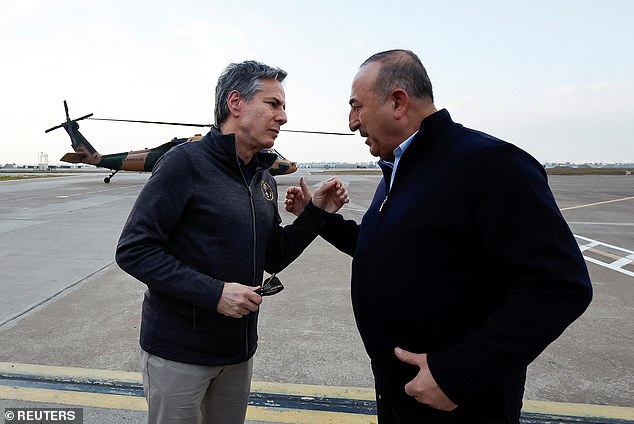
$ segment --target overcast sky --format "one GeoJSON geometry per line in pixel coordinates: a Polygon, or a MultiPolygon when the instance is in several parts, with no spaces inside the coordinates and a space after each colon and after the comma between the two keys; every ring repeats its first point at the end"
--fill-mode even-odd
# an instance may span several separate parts
{"type": "MultiPolygon", "coordinates": [[[[375,52],[395,48],[414,50],[426,67],[433,84],[437,108],[447,108],[455,121],[512,142],[532,154],[541,162],[634,162],[634,0],[556,1],[317,1],[113,0],[0,0],[0,163],[37,163],[39,151],[48,154],[49,163],[56,164],[71,145],[63,128],[45,135],[44,130],[64,121],[63,99],[68,101],[71,118],[93,113],[95,117],[206,123],[212,122],[214,89],[219,74],[228,63],[253,59],[286,69],[287,129],[347,132],[350,83],[360,63],[375,52]]],[[[97,150],[104,154],[156,146],[174,137],[187,137],[206,129],[115,123],[81,120],[81,131],[97,150]]],[[[364,162],[373,160],[360,136],[340,137],[281,133],[275,146],[285,157],[299,162],[336,161],[364,162]]]]}

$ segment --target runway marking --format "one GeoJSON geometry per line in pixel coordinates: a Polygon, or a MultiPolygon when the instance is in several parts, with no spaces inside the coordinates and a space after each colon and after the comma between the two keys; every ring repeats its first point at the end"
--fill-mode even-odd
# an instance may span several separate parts
{"type": "Polygon", "coordinates": [[[592,203],[588,204],[569,207],[560,209],[561,211],[565,211],[570,210],[582,208],[599,205],[607,204],[617,202],[625,201],[634,199],[634,195],[630,197],[622,198],[599,202],[592,203]]]}
{"type": "Polygon", "coordinates": [[[36,303],[31,305],[9,317],[0,322],[0,328],[16,320],[30,312],[53,300],[53,299],[62,294],[68,290],[73,288],[81,283],[86,280],[91,278],[96,275],[104,271],[111,266],[113,262],[112,262],[98,270],[74,282],[67,286],[60,289],[54,293],[47,296],[36,303]]]}
{"type": "Polygon", "coordinates": [[[628,227],[630,226],[634,226],[634,223],[626,223],[620,222],[622,223],[604,222],[590,222],[572,221],[568,221],[569,226],[570,225],[588,225],[609,226],[624,226],[628,227]]]}
{"type": "Polygon", "coordinates": [[[120,186],[109,188],[99,189],[92,191],[88,192],[84,192],[67,195],[56,195],[55,197],[60,199],[67,198],[83,196],[88,195],[92,195],[101,193],[106,192],[118,190],[122,189],[131,188],[142,186],[142,184],[134,184],[136,185],[120,186]]]}
{"type": "MultiPolygon", "coordinates": [[[[28,402],[40,402],[85,407],[140,411],[148,410],[143,395],[140,373],[0,362],[0,398],[28,402]]],[[[376,424],[374,390],[369,388],[325,386],[263,382],[253,382],[246,419],[253,421],[304,424],[328,422],[334,424],[376,424]],[[370,406],[370,408],[342,411],[339,407],[345,403],[353,408],[370,406]],[[285,399],[292,402],[284,403],[285,399]]],[[[596,423],[625,422],[634,422],[634,408],[613,406],[526,400],[522,412],[523,422],[539,423],[544,422],[579,423],[588,422],[596,423]]]]}
{"type": "MultiPolygon", "coordinates": [[[[634,252],[615,246],[604,243],[574,234],[575,238],[585,241],[578,244],[583,254],[584,250],[614,260],[607,262],[588,255],[584,255],[585,260],[632,277],[634,277],[634,272],[624,268],[634,265],[634,252]],[[620,251],[625,253],[625,255],[616,255],[612,253],[606,252],[596,248],[601,246],[620,251]]],[[[625,198],[576,206],[567,208],[559,209],[562,211],[579,208],[634,199],[634,196],[625,198]]],[[[589,225],[633,226],[634,223],[603,223],[581,222],[571,222],[568,224],[589,225]]],[[[344,205],[342,209],[358,212],[365,213],[367,209],[358,209],[344,205]]],[[[281,200],[278,202],[283,205],[285,203],[281,200]]]]}
{"type": "Polygon", "coordinates": [[[587,254],[582,255],[587,261],[604,267],[624,274],[629,276],[634,277],[634,272],[624,268],[633,264],[634,264],[634,251],[629,250],[585,237],[577,235],[573,236],[582,241],[579,245],[579,247],[582,253],[587,252],[596,253],[608,260],[605,261],[587,254]],[[607,249],[621,253],[617,255],[614,253],[605,251],[599,248],[607,249]]]}

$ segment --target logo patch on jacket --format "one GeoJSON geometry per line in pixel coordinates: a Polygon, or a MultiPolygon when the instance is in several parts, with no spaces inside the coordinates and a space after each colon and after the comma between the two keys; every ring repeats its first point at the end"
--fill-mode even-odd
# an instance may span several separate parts
{"type": "Polygon", "coordinates": [[[263,179],[261,182],[261,190],[265,199],[269,201],[273,201],[274,199],[274,195],[272,187],[265,181],[263,179]]]}

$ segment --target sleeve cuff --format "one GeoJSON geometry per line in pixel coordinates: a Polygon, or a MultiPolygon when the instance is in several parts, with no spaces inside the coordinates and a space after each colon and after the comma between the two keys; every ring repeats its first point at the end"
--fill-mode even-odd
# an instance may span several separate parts
{"type": "Polygon", "coordinates": [[[325,224],[327,220],[332,214],[318,207],[313,204],[312,200],[310,200],[305,209],[304,212],[311,216],[315,222],[320,228],[325,224]]]}

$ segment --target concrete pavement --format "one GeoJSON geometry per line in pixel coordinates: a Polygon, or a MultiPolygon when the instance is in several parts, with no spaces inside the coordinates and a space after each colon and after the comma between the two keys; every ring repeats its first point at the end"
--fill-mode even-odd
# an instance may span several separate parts
{"type": "MultiPolygon", "coordinates": [[[[138,331],[143,285],[121,272],[113,261],[114,247],[123,222],[147,175],[118,174],[110,185],[103,184],[101,175],[75,176],[57,181],[0,183],[0,239],[3,276],[11,276],[0,283],[4,295],[0,311],[0,408],[75,405],[84,409],[86,423],[145,422],[144,401],[138,391],[138,331]],[[114,382],[122,386],[123,394],[88,389],[103,386],[112,388],[114,382]]],[[[634,336],[634,282],[627,259],[634,249],[634,211],[632,197],[634,177],[550,177],[558,203],[575,234],[590,240],[578,239],[588,257],[599,259],[588,263],[596,293],[591,308],[530,366],[526,392],[526,414],[597,417],[598,422],[634,421],[634,354],[631,348],[634,336]],[[617,270],[607,265],[619,260],[625,264],[617,270]]],[[[255,357],[254,394],[248,416],[249,422],[374,422],[375,417],[362,408],[372,407],[372,377],[368,360],[355,327],[349,297],[350,259],[318,238],[301,257],[279,275],[287,289],[265,301],[261,310],[259,350],[255,357]]],[[[379,176],[341,173],[353,201],[341,211],[348,217],[359,220],[368,204],[379,176]]],[[[281,197],[288,184],[296,184],[300,174],[277,177],[281,197]]],[[[317,184],[330,175],[301,171],[309,184],[317,184]]],[[[293,218],[283,212],[285,223],[293,218]]]]}

